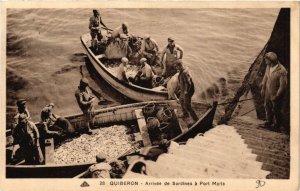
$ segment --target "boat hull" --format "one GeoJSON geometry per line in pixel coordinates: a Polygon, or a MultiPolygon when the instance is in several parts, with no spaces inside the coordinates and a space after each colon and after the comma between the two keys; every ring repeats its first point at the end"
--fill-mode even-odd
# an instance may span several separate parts
{"type": "Polygon", "coordinates": [[[101,77],[115,89],[122,94],[134,100],[139,101],[155,101],[164,100],[168,99],[168,96],[167,91],[158,91],[138,86],[124,82],[123,82],[119,80],[112,74],[107,70],[103,63],[98,59],[96,57],[90,49],[86,39],[90,39],[86,36],[90,34],[86,34],[81,36],[81,42],[84,49],[90,61],[94,68],[101,77]]]}
{"type": "MultiPolygon", "coordinates": [[[[55,164],[37,165],[6,165],[6,177],[9,178],[72,178],[86,170],[92,163],[84,163],[80,164],[56,165],[55,164]]],[[[203,133],[213,127],[212,123],[213,123],[214,116],[216,111],[217,103],[214,103],[212,107],[208,108],[206,104],[200,103],[193,103],[193,105],[201,109],[206,108],[205,112],[196,123],[185,132],[180,134],[171,140],[173,141],[180,142],[184,142],[200,133],[203,133]]],[[[122,120],[121,113],[127,110],[128,111],[135,109],[141,108],[149,103],[153,103],[162,104],[166,103],[170,105],[175,109],[177,109],[173,107],[181,107],[173,100],[165,100],[167,101],[162,101],[146,102],[130,104],[126,105],[122,105],[109,108],[100,109],[95,111],[96,115],[103,115],[103,113],[110,113],[116,116],[120,115],[121,116],[115,120],[122,120]]],[[[67,120],[68,118],[72,124],[81,124],[83,119],[82,118],[82,114],[75,114],[73,115],[66,116],[67,120]]],[[[136,116],[130,116],[130,113],[125,120],[132,119],[136,118],[136,116]]],[[[118,158],[124,157],[123,155],[118,158]]]]}

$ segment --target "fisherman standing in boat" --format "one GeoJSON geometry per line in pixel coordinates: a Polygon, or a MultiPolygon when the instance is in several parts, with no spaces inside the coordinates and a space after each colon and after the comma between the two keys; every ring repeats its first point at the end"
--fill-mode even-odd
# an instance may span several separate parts
{"type": "Polygon", "coordinates": [[[181,105],[182,110],[182,114],[181,116],[186,118],[187,117],[190,115],[194,121],[195,123],[198,119],[198,118],[196,114],[192,108],[191,103],[191,99],[193,95],[195,90],[193,81],[189,72],[186,68],[183,67],[183,63],[182,60],[178,60],[174,62],[176,68],[179,72],[178,80],[179,84],[180,94],[179,100],[181,105]]]}
{"type": "Polygon", "coordinates": [[[60,136],[63,134],[67,134],[74,133],[75,131],[75,130],[69,121],[66,119],[57,115],[56,115],[52,112],[54,107],[54,103],[50,103],[43,108],[41,112],[41,121],[43,124],[44,129],[43,129],[46,134],[50,136],[56,135],[60,136]]]}
{"type": "Polygon", "coordinates": [[[173,38],[169,37],[168,40],[168,44],[166,48],[162,51],[161,61],[161,65],[163,65],[164,66],[162,74],[162,76],[166,79],[176,74],[177,71],[175,67],[174,66],[174,62],[179,59],[182,59],[183,57],[183,48],[182,48],[177,44],[175,42],[173,38]],[[164,64],[163,63],[164,57],[166,54],[166,58],[164,64]],[[180,55],[178,57],[178,53],[179,51],[180,55]]]}
{"type": "Polygon", "coordinates": [[[91,95],[91,94],[87,88],[89,82],[88,79],[84,78],[82,78],[78,87],[78,88],[75,93],[75,96],[79,106],[81,109],[84,115],[86,124],[87,132],[88,134],[92,134],[92,129],[91,131],[90,125],[91,121],[93,124],[94,116],[94,107],[93,103],[95,99],[95,97],[91,95]]]}
{"type": "Polygon", "coordinates": [[[25,114],[27,116],[27,120],[28,119],[32,118],[30,116],[30,114],[26,106],[26,100],[24,99],[20,99],[16,102],[17,108],[18,106],[18,111],[16,115],[14,117],[15,121],[15,125],[17,125],[19,123],[18,118],[19,120],[19,115],[21,114],[25,114]]]}
{"type": "Polygon", "coordinates": [[[287,87],[287,71],[283,65],[279,61],[276,54],[273,52],[267,52],[264,57],[267,67],[265,73],[262,83],[261,95],[264,97],[264,101],[266,113],[267,120],[264,126],[268,128],[272,127],[276,130],[280,130],[282,122],[281,109],[282,101],[284,93],[287,87]],[[273,118],[275,118],[274,123],[273,118]]]}
{"type": "MultiPolygon", "coordinates": [[[[20,114],[18,119],[19,121],[18,125],[15,127],[13,131],[14,145],[18,144],[20,147],[21,153],[24,155],[25,159],[25,163],[30,165],[35,164],[39,164],[43,162],[44,160],[40,147],[39,136],[39,132],[37,128],[33,122],[29,121],[26,114],[20,114]]],[[[14,159],[15,155],[15,147],[13,147],[12,159],[14,159]]]]}
{"type": "Polygon", "coordinates": [[[149,64],[152,65],[153,65],[159,51],[159,48],[157,42],[152,38],[148,35],[147,34],[144,38],[144,42],[142,43],[141,52],[143,57],[147,58],[149,64]]]}
{"type": "Polygon", "coordinates": [[[60,132],[58,131],[53,131],[49,130],[49,127],[52,127],[55,123],[57,119],[57,116],[52,113],[52,108],[53,110],[54,104],[52,103],[50,103],[42,109],[41,114],[41,121],[43,124],[43,129],[47,136],[60,135],[60,132]]]}
{"type": "Polygon", "coordinates": [[[121,63],[118,68],[116,76],[119,80],[124,82],[128,82],[128,78],[127,78],[125,70],[126,66],[128,63],[128,59],[125,57],[124,56],[121,60],[121,63]]]}
{"type": "Polygon", "coordinates": [[[101,25],[102,25],[106,28],[107,28],[105,24],[103,22],[101,18],[100,13],[96,10],[94,8],[93,12],[93,16],[90,18],[89,22],[89,26],[90,32],[92,39],[92,48],[95,50],[97,47],[97,41],[101,41],[102,37],[101,30],[101,25]]]}

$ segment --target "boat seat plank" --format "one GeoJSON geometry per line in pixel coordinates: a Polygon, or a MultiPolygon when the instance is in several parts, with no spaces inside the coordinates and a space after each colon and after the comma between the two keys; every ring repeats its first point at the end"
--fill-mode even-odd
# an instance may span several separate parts
{"type": "Polygon", "coordinates": [[[141,138],[141,133],[134,133],[134,137],[136,142],[139,141],[143,141],[142,136],[141,138]]]}
{"type": "Polygon", "coordinates": [[[54,143],[53,138],[49,139],[46,139],[45,142],[45,163],[48,164],[54,164],[54,143]]]}
{"type": "Polygon", "coordinates": [[[186,123],[183,119],[178,117],[178,113],[177,109],[174,109],[174,114],[175,112],[176,117],[178,120],[180,128],[183,133],[187,131],[188,131],[189,128],[188,128],[186,123]]]}
{"type": "Polygon", "coordinates": [[[101,58],[105,57],[105,54],[99,54],[101,55],[96,55],[94,56],[98,59],[102,59],[101,58]]]}
{"type": "Polygon", "coordinates": [[[141,134],[143,141],[143,143],[145,147],[153,145],[151,143],[151,142],[148,132],[146,124],[146,121],[143,115],[142,110],[143,109],[136,109],[135,112],[137,119],[138,124],[141,134]]]}

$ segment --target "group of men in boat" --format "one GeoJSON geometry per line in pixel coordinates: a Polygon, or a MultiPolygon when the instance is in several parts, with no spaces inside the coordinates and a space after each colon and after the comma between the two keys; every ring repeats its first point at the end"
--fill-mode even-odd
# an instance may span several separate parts
{"type": "MultiPolygon", "coordinates": [[[[153,74],[155,73],[152,67],[155,63],[155,61],[159,52],[159,47],[156,41],[147,34],[143,39],[144,41],[138,53],[141,57],[137,65],[139,69],[135,77],[126,77],[126,68],[130,60],[126,57],[121,58],[121,63],[117,71],[116,77],[121,81],[135,84],[147,88],[153,88],[153,83],[157,82],[156,78],[165,79],[161,85],[167,85],[169,96],[169,98],[175,98],[181,104],[183,112],[181,116],[186,117],[191,116],[195,123],[198,119],[198,118],[191,106],[191,98],[194,93],[194,84],[189,71],[184,65],[182,61],[183,55],[183,48],[174,42],[176,41],[171,37],[168,38],[168,44],[161,53],[161,58],[158,63],[163,69],[162,74],[153,74]],[[175,93],[180,92],[179,100],[175,93]],[[169,84],[168,81],[172,81],[169,84]]],[[[106,25],[102,21],[99,11],[93,9],[93,16],[90,18],[89,27],[91,31],[92,43],[92,47],[97,44],[95,41],[101,40],[102,36],[100,28],[103,26],[103,28],[107,29],[106,25]],[[96,28],[98,32],[94,32],[96,28]]],[[[112,31],[111,38],[119,38],[123,35],[128,36],[128,25],[124,22],[122,26],[112,31]]]]}

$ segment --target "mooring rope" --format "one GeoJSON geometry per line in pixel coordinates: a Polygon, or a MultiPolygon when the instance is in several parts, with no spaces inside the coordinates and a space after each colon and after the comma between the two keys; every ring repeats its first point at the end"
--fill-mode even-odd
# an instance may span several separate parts
{"type": "Polygon", "coordinates": [[[248,111],[243,114],[239,115],[242,116],[243,116],[255,110],[256,108],[254,106],[254,108],[248,111]]]}
{"type": "Polygon", "coordinates": [[[254,100],[254,98],[250,98],[248,99],[247,99],[236,101],[224,102],[216,104],[219,105],[224,105],[236,102],[237,103],[244,102],[245,101],[254,100]]]}

